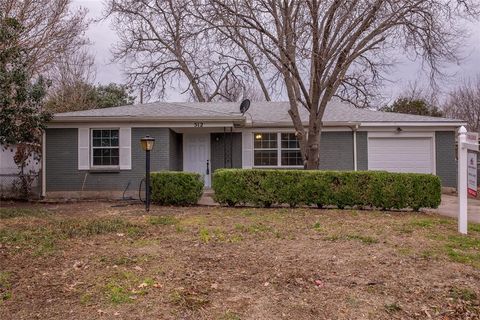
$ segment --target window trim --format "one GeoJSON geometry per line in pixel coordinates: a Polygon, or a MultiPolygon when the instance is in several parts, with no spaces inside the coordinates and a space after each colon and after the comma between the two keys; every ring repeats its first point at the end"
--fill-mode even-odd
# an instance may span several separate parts
{"type": "Polygon", "coordinates": [[[90,144],[89,148],[90,158],[90,168],[93,169],[103,169],[110,170],[108,169],[119,170],[120,168],[120,144],[121,146],[120,137],[120,128],[116,127],[107,128],[101,127],[97,128],[90,128],[90,144]],[[102,149],[102,147],[94,147],[93,144],[93,131],[97,131],[95,130],[117,130],[118,132],[118,137],[119,141],[118,146],[114,147],[109,147],[110,149],[114,149],[114,148],[118,149],[119,155],[119,164],[117,165],[94,165],[93,162],[93,152],[94,148],[97,149],[102,149]]]}
{"type": "Polygon", "coordinates": [[[281,160],[281,156],[282,150],[290,151],[294,151],[299,150],[300,152],[300,148],[282,148],[281,143],[282,142],[281,137],[281,133],[295,133],[291,131],[253,131],[251,137],[253,142],[252,147],[252,167],[255,168],[304,168],[304,165],[282,165],[281,160]],[[270,150],[277,150],[277,165],[255,165],[255,151],[267,151],[270,150]],[[272,133],[276,134],[277,140],[277,148],[255,148],[255,134],[266,134],[268,133],[272,133]]]}

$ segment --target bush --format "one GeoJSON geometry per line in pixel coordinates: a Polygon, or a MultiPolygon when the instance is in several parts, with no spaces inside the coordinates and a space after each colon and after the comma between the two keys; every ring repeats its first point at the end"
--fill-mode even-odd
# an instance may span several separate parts
{"type": "Polygon", "coordinates": [[[215,171],[213,178],[214,199],[222,205],[251,204],[257,206],[268,207],[272,205],[288,204],[292,207],[299,205],[335,206],[339,208],[350,207],[371,207],[381,209],[394,209],[411,208],[417,210],[423,207],[436,208],[440,204],[441,196],[441,186],[440,179],[436,176],[428,174],[400,173],[392,173],[381,171],[330,171],[308,170],[273,170],[251,169],[223,169],[215,171]]]}
{"type": "Polygon", "coordinates": [[[204,184],[200,175],[196,173],[169,171],[163,171],[151,173],[151,177],[152,193],[151,198],[153,203],[164,205],[193,205],[197,203],[202,194],[204,184]]]}

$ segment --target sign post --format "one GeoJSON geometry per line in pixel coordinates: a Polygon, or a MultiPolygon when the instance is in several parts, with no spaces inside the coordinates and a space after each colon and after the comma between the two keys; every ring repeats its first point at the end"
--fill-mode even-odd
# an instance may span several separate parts
{"type": "Polygon", "coordinates": [[[468,194],[476,197],[477,191],[477,157],[476,153],[478,152],[478,134],[474,133],[467,133],[466,127],[462,126],[458,132],[458,196],[459,206],[458,231],[463,234],[467,234],[468,228],[468,194]]]}

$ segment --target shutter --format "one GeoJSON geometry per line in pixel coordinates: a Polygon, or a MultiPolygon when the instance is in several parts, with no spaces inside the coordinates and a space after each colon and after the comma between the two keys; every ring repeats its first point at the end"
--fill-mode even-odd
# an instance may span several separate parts
{"type": "Polygon", "coordinates": [[[120,169],[123,170],[131,170],[131,128],[129,127],[119,128],[119,141],[120,145],[119,156],[119,161],[120,169]]]}
{"type": "Polygon", "coordinates": [[[90,154],[89,150],[90,142],[90,129],[88,128],[79,128],[78,131],[78,170],[89,170],[90,168],[90,154]]]}
{"type": "Polygon", "coordinates": [[[253,139],[252,132],[242,132],[242,150],[243,148],[242,157],[242,164],[243,168],[248,169],[252,168],[253,164],[253,139]]]}

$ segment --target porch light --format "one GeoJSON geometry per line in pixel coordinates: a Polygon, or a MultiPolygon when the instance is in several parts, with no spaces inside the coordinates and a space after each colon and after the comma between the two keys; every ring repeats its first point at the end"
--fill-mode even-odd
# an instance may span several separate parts
{"type": "Polygon", "coordinates": [[[153,148],[155,143],[155,139],[154,138],[149,136],[149,135],[144,136],[146,137],[141,138],[141,145],[143,150],[146,151],[151,151],[153,148]]]}
{"type": "Polygon", "coordinates": [[[145,194],[146,192],[145,199],[146,199],[145,204],[145,208],[148,213],[150,206],[150,152],[154,146],[155,140],[154,138],[149,136],[150,135],[146,135],[146,136],[140,139],[141,145],[146,154],[146,163],[145,190],[145,194]]]}
{"type": "Polygon", "coordinates": [[[262,139],[262,134],[259,134],[259,133],[255,135],[255,139],[258,140],[262,139]]]}

